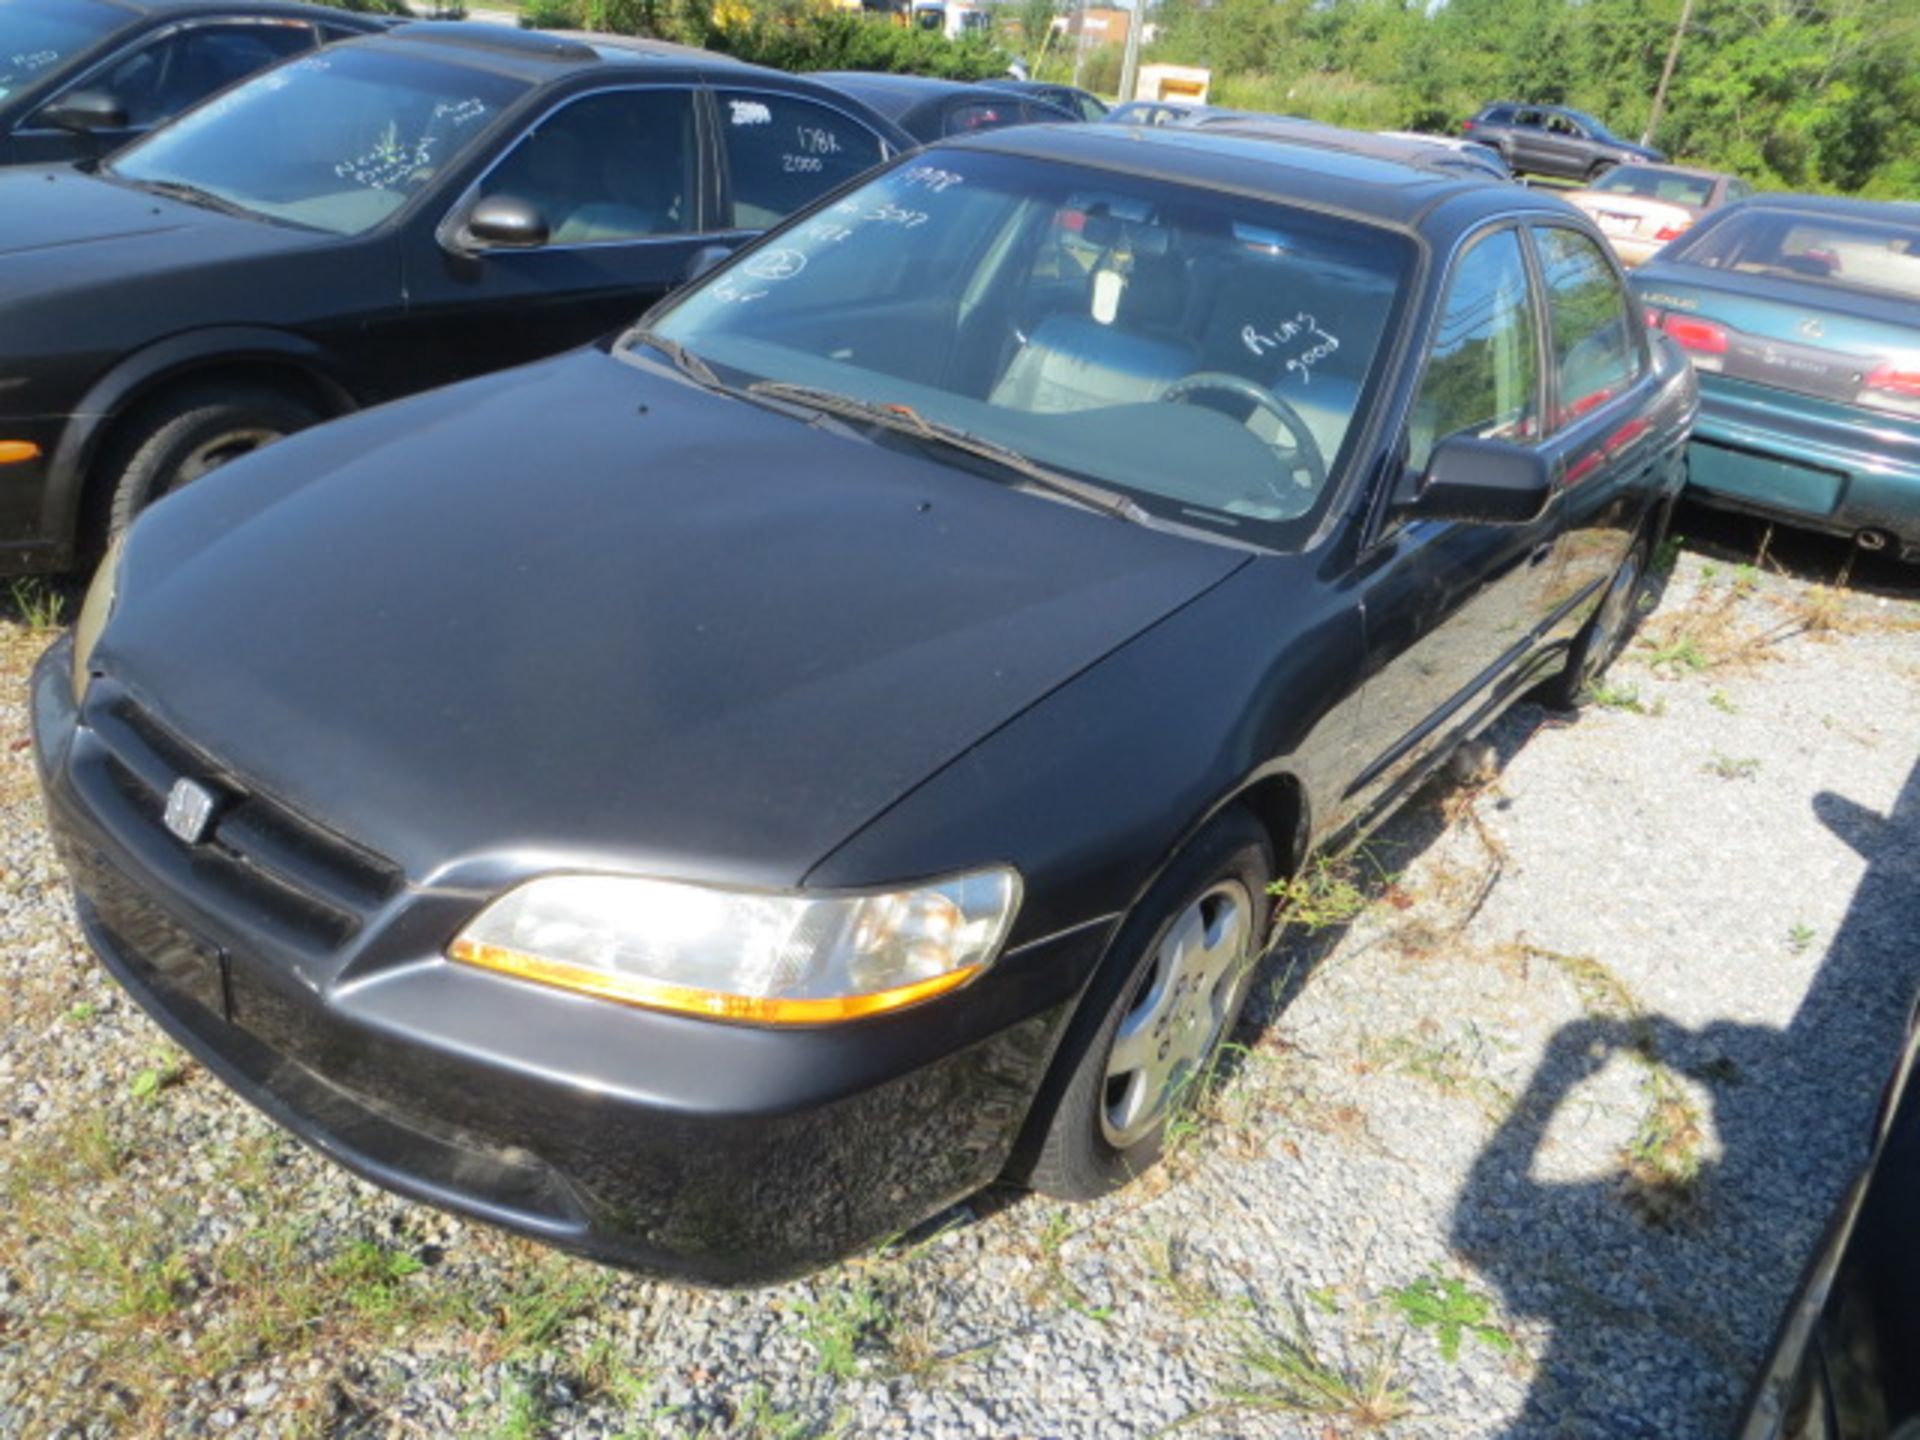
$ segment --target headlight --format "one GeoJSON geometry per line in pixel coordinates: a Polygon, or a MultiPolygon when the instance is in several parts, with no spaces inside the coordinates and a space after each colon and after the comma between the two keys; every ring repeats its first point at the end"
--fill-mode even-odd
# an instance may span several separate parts
{"type": "Polygon", "coordinates": [[[74,627],[72,686],[75,706],[82,704],[91,678],[90,661],[100,635],[112,612],[117,598],[118,577],[124,534],[111,542],[91,582],[74,627]]]}
{"type": "Polygon", "coordinates": [[[673,881],[613,876],[550,876],[526,883],[488,906],[448,948],[451,959],[566,989],[643,1006],[724,1020],[777,1024],[824,1024],[892,1010],[956,989],[976,977],[996,959],[1020,900],[1020,878],[1011,868],[993,868],[899,892],[819,896],[731,890],[673,881]]]}

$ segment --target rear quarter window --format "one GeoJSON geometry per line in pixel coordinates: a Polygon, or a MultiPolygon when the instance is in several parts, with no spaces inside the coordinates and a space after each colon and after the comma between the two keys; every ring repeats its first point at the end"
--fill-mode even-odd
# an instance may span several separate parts
{"type": "Polygon", "coordinates": [[[729,229],[765,229],[847,180],[876,165],[885,155],[880,137],[841,110],[810,99],[768,92],[719,90],[716,95],[731,190],[729,229]]]}

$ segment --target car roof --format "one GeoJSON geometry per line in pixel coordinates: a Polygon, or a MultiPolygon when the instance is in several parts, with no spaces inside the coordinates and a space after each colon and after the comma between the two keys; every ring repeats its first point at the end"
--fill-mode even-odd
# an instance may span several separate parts
{"type": "Polygon", "coordinates": [[[1643,160],[1628,160],[1615,167],[1616,171],[1641,170],[1713,180],[1738,178],[1727,172],[1721,172],[1698,167],[1643,160]]]}
{"type": "Polygon", "coordinates": [[[1565,217],[1579,214],[1563,201],[1475,173],[1441,169],[1404,160],[1259,135],[1237,134],[1230,127],[1172,128],[1074,124],[1044,124],[987,131],[941,143],[1050,160],[1063,160],[1280,201],[1332,209],[1387,225],[1410,229],[1441,202],[1461,198],[1463,222],[1485,214],[1530,210],[1565,217]]]}
{"type": "Polygon", "coordinates": [[[1442,140],[1350,130],[1310,120],[1281,117],[1244,116],[1207,121],[1201,128],[1206,133],[1241,135],[1273,142],[1283,142],[1396,163],[1423,170],[1480,177],[1497,184],[1508,177],[1473,151],[1465,151],[1442,140]]]}
{"type": "Polygon", "coordinates": [[[113,7],[138,15],[190,16],[199,13],[221,14],[246,13],[284,14],[335,21],[350,27],[358,26],[376,30],[391,24],[391,17],[350,11],[326,5],[300,3],[296,0],[107,0],[113,7]]]}
{"type": "Polygon", "coordinates": [[[891,95],[914,101],[945,95],[1000,89],[994,82],[973,82],[926,76],[860,71],[825,71],[813,73],[812,77],[830,85],[851,90],[866,89],[875,94],[891,95]]]}
{"type": "Polygon", "coordinates": [[[1896,221],[1906,224],[1920,225],[1920,202],[1871,200],[1849,197],[1780,192],[1767,192],[1742,199],[1722,208],[1715,214],[1723,215],[1760,209],[1777,209],[1865,220],[1896,221]]]}
{"type": "Polygon", "coordinates": [[[616,67],[669,66],[675,69],[732,74],[747,72],[764,75],[780,74],[727,55],[662,41],[594,33],[533,30],[482,22],[419,21],[344,43],[362,46],[396,47],[436,52],[435,58],[451,63],[474,65],[538,84],[576,73],[606,73],[616,67]]]}

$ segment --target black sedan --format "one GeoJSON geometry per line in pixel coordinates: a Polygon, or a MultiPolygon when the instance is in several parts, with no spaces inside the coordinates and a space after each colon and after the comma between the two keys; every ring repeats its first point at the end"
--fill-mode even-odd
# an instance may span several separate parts
{"type": "Polygon", "coordinates": [[[1066,1198],[1101,1194],[1153,1163],[1172,1115],[1233,1025],[1274,924],[1269,888],[1322,848],[1348,843],[1526,690],[1573,698],[1614,653],[1679,479],[1694,382],[1679,352],[1647,331],[1601,238],[1570,206],[1514,187],[1266,140],[1081,125],[1011,129],[915,153],[746,250],[618,341],[319,427],[154,506],[101,567],[75,633],[38,667],[32,709],[49,815],[98,954],[142,1004],[218,1076],[330,1156],[394,1189],[603,1258],[717,1281],[753,1280],[808,1266],[897,1231],[1002,1175],[1066,1198]]]}
{"type": "Polygon", "coordinates": [[[144,133],[240,79],[326,43],[383,28],[375,17],[281,0],[0,0],[0,166],[67,162],[93,158],[144,133]]]}
{"type": "Polygon", "coordinates": [[[0,176],[0,567],[60,568],[151,500],[258,446],[334,414],[565,349],[629,324],[717,247],[735,244],[913,142],[880,116],[820,85],[728,59],[645,42],[576,40],[493,26],[421,23],[330,47],[244,82],[89,172],[16,169],[0,176]]]}
{"type": "Polygon", "coordinates": [[[1040,97],[1009,88],[1014,82],[963,82],[923,76],[849,71],[818,73],[813,77],[864,103],[893,121],[922,144],[979,131],[1023,124],[1080,120],[1080,114],[1040,97]]]}

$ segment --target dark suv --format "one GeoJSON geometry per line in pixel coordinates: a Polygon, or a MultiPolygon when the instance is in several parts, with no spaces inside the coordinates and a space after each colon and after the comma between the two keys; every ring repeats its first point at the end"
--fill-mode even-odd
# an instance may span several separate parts
{"type": "Polygon", "coordinates": [[[1574,179],[1590,179],[1619,164],[1631,161],[1663,162],[1667,157],[1660,151],[1619,139],[1594,117],[1564,107],[1503,102],[1487,105],[1461,127],[1468,138],[1499,150],[1513,171],[1574,179]]]}

